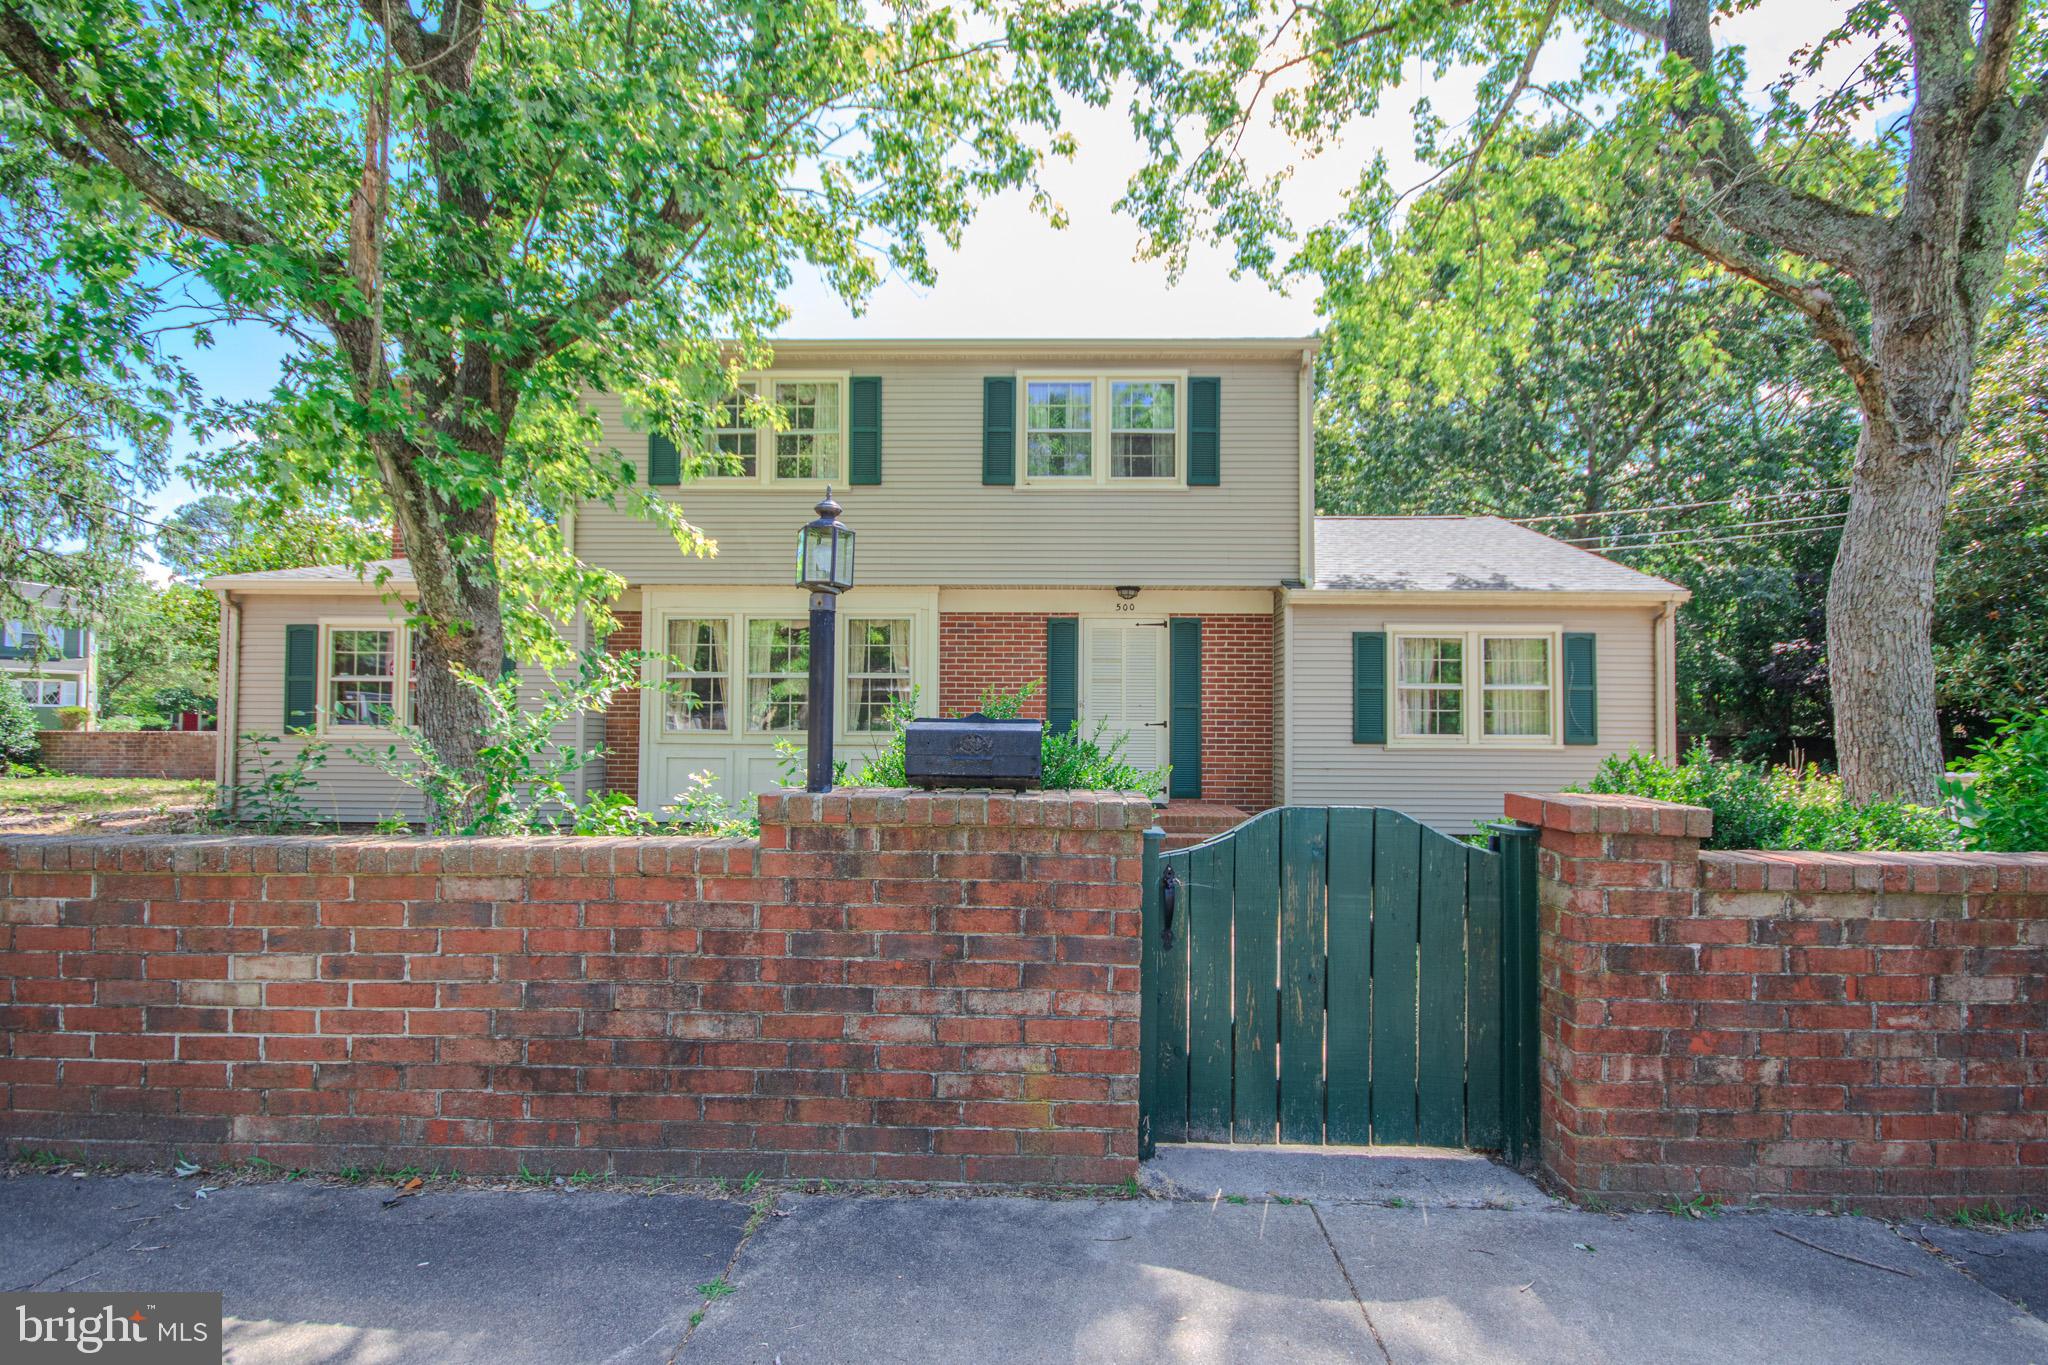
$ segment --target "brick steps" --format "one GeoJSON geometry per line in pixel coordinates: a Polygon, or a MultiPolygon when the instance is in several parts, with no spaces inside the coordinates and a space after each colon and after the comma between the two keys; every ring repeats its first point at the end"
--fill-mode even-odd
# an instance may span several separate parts
{"type": "Polygon", "coordinates": [[[1165,851],[1173,851],[1193,845],[1235,827],[1249,817],[1249,813],[1241,808],[1223,803],[1192,800],[1172,801],[1156,812],[1158,825],[1166,831],[1165,851]]]}

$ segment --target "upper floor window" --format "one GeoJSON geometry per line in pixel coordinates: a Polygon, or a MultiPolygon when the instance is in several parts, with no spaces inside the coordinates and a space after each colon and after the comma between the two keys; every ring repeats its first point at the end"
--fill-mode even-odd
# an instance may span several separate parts
{"type": "Polygon", "coordinates": [[[766,375],[745,380],[719,404],[711,432],[711,447],[684,463],[688,475],[731,485],[743,483],[816,485],[843,482],[845,475],[845,421],[847,380],[843,375],[766,375]]]}
{"type": "Polygon", "coordinates": [[[1178,377],[1112,376],[1024,376],[1020,383],[1025,454],[1023,483],[1063,486],[1089,482],[1101,485],[1177,483],[1182,477],[1181,442],[1184,382],[1178,377]]]}

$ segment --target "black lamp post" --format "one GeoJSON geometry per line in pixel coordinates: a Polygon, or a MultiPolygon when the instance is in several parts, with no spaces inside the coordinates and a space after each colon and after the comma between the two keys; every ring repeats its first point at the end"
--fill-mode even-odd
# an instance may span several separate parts
{"type": "Polygon", "coordinates": [[[797,582],[811,591],[809,632],[807,792],[827,792],[833,787],[834,661],[836,650],[836,595],[852,587],[855,532],[838,519],[841,510],[828,485],[824,498],[815,506],[819,516],[801,530],[798,549],[797,582]]]}

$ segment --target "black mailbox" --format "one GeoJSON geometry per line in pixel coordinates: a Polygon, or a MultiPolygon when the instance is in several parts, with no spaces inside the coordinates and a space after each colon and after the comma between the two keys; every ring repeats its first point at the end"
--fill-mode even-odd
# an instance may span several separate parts
{"type": "Polygon", "coordinates": [[[1042,721],[1022,719],[995,719],[976,712],[959,718],[915,718],[905,728],[905,769],[908,782],[927,791],[939,787],[968,788],[983,787],[1025,790],[1039,786],[1042,774],[1042,721]]]}

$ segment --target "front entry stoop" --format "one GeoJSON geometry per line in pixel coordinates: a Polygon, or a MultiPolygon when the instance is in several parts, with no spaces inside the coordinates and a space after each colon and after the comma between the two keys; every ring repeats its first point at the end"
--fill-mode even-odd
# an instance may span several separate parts
{"type": "Polygon", "coordinates": [[[1484,1155],[1456,1149],[1345,1147],[1304,1147],[1161,1143],[1140,1168],[1139,1185],[1155,1197],[1176,1200],[1260,1201],[1276,1199],[1325,1205],[1354,1203],[1401,1207],[1536,1209],[1565,1207],[1526,1176],[1484,1155]]]}

